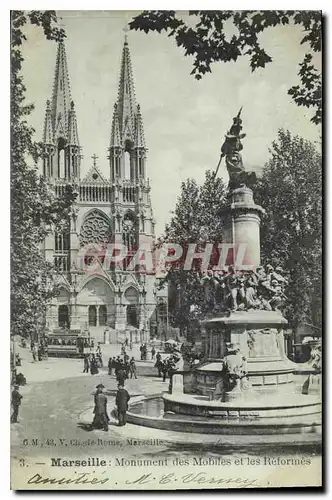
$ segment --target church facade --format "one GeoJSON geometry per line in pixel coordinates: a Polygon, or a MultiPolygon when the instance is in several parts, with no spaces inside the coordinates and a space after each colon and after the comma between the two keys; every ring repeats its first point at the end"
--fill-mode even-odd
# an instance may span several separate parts
{"type": "Polygon", "coordinates": [[[155,334],[157,321],[156,304],[161,301],[157,289],[155,271],[140,269],[130,269],[130,259],[141,246],[152,247],[155,235],[155,225],[150,196],[150,188],[146,167],[147,153],[140,107],[136,102],[131,61],[128,42],[125,38],[122,56],[118,93],[113,112],[109,144],[105,146],[105,160],[108,164],[108,176],[103,175],[97,166],[95,154],[90,171],[81,179],[82,150],[79,140],[79,125],[71,94],[65,47],[63,42],[58,43],[52,98],[46,105],[43,141],[44,152],[43,173],[59,197],[68,184],[75,186],[77,197],[67,229],[59,233],[48,234],[43,246],[46,258],[54,262],[58,271],[56,277],[59,292],[48,307],[46,325],[49,332],[66,329],[73,333],[89,332],[90,336],[101,342],[117,342],[129,335],[133,342],[148,341],[151,334],[155,334]],[[127,258],[120,262],[113,262],[108,266],[108,259],[99,257],[111,245],[122,245],[126,248],[127,258]],[[86,258],[88,248],[99,248],[99,256],[86,258]]]}

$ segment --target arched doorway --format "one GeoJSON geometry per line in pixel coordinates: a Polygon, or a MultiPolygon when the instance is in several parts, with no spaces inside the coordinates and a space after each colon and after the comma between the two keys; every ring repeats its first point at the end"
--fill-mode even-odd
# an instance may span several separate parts
{"type": "Polygon", "coordinates": [[[112,329],[115,327],[116,317],[116,312],[114,296],[114,291],[109,283],[103,278],[95,276],[88,280],[83,287],[78,295],[77,300],[78,306],[80,309],[82,317],[89,330],[89,334],[91,338],[94,338],[95,342],[104,342],[105,336],[105,331],[107,328],[112,329]]]}
{"type": "Polygon", "coordinates": [[[90,305],[89,308],[88,312],[89,322],[89,326],[95,327],[97,324],[97,313],[96,306],[94,305],[90,305]]]}
{"type": "Polygon", "coordinates": [[[131,287],[126,290],[125,294],[125,298],[127,302],[126,315],[126,321],[127,325],[139,329],[139,292],[133,287],[131,287]]]}
{"type": "Polygon", "coordinates": [[[67,305],[60,305],[58,308],[58,326],[61,328],[70,328],[69,313],[69,309],[67,305]]]}
{"type": "Polygon", "coordinates": [[[107,324],[107,309],[106,305],[100,305],[99,308],[99,326],[106,326],[107,324]]]}

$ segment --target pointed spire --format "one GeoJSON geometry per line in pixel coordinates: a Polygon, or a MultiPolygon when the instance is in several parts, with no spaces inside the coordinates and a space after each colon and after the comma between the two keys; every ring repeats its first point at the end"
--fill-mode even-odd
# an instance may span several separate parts
{"type": "Polygon", "coordinates": [[[59,42],[58,45],[53,88],[52,109],[52,119],[53,129],[57,138],[61,137],[66,138],[66,134],[68,130],[68,124],[71,99],[69,78],[66,55],[64,42],[59,42]]]}
{"type": "Polygon", "coordinates": [[[79,143],[77,125],[76,115],[75,110],[74,103],[75,102],[71,101],[69,114],[68,119],[68,143],[72,146],[78,146],[79,148],[79,143]]]}
{"type": "Polygon", "coordinates": [[[45,117],[44,128],[43,141],[45,145],[54,145],[53,129],[52,124],[52,118],[50,102],[51,101],[47,100],[46,105],[46,112],[45,117]]]}
{"type": "Polygon", "coordinates": [[[122,55],[119,86],[118,93],[118,98],[117,102],[118,106],[118,115],[121,137],[123,142],[127,139],[133,140],[134,138],[135,119],[134,118],[136,105],[135,100],[135,94],[129,47],[126,35],[122,55]]]}
{"type": "Polygon", "coordinates": [[[118,109],[116,102],[114,105],[114,109],[112,123],[111,136],[110,143],[110,147],[121,147],[121,140],[119,124],[118,109]]]}
{"type": "Polygon", "coordinates": [[[135,147],[138,147],[145,148],[145,141],[142,118],[140,110],[140,106],[138,103],[137,108],[136,116],[135,137],[135,147]]]}

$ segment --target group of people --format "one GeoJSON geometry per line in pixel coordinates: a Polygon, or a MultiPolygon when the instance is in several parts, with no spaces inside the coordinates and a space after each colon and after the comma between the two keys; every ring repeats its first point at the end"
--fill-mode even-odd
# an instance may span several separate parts
{"type": "Polygon", "coordinates": [[[83,373],[89,373],[89,371],[91,375],[99,374],[99,368],[103,366],[102,353],[100,345],[100,343],[99,342],[95,353],[93,352],[84,355],[84,366],[83,373]]]}
{"type": "MultiPolygon", "coordinates": [[[[140,359],[143,360],[147,360],[148,348],[147,344],[146,343],[142,343],[140,347],[140,359]]],[[[152,346],[151,351],[151,359],[153,360],[155,359],[156,351],[154,346],[152,346]]]]}
{"type": "Polygon", "coordinates": [[[36,343],[32,341],[31,344],[31,351],[33,359],[34,362],[38,361],[42,361],[43,359],[47,358],[48,354],[47,350],[47,346],[42,340],[40,343],[36,343]]]}
{"type": "Polygon", "coordinates": [[[117,380],[122,385],[126,379],[131,378],[137,379],[137,373],[135,360],[134,356],[130,358],[125,352],[125,354],[122,359],[120,356],[109,358],[108,367],[108,374],[113,376],[113,369],[117,380]]]}
{"type": "Polygon", "coordinates": [[[165,383],[167,375],[171,378],[172,373],[175,369],[176,365],[180,358],[175,354],[173,354],[163,360],[161,355],[159,351],[156,356],[156,362],[154,366],[157,368],[158,372],[158,377],[163,377],[163,380],[165,383]]]}
{"type": "MultiPolygon", "coordinates": [[[[93,409],[94,416],[93,421],[91,427],[95,429],[102,429],[107,432],[110,421],[107,408],[107,397],[105,393],[105,386],[102,384],[98,384],[96,387],[96,391],[94,395],[94,411],[93,409]]],[[[130,396],[127,390],[125,389],[123,384],[119,384],[118,386],[115,403],[116,403],[117,411],[118,425],[122,426],[126,425],[127,420],[126,415],[128,408],[128,403],[130,399],[130,396]]]]}
{"type": "Polygon", "coordinates": [[[142,345],[141,343],[140,350],[140,359],[142,360],[146,360],[147,358],[147,346],[144,342],[142,345]]]}
{"type": "Polygon", "coordinates": [[[279,265],[275,269],[269,264],[265,266],[258,266],[254,271],[240,271],[235,269],[235,266],[229,266],[228,271],[222,270],[217,271],[209,270],[204,272],[201,281],[205,294],[206,306],[207,310],[222,309],[229,309],[233,311],[242,310],[258,309],[269,310],[280,310],[287,298],[283,292],[288,282],[283,270],[279,265]]]}
{"type": "MultiPolygon", "coordinates": [[[[126,347],[130,347],[128,341],[126,342],[127,338],[121,348],[121,354],[116,357],[110,357],[108,363],[108,374],[113,376],[113,370],[118,384],[115,403],[117,410],[118,425],[122,426],[126,425],[127,419],[126,415],[128,408],[128,403],[131,397],[125,387],[125,382],[129,377],[137,379],[137,373],[136,369],[135,358],[129,356],[126,352],[126,347]]],[[[105,394],[105,386],[99,383],[96,387],[96,391],[94,397],[94,418],[92,424],[91,423],[92,428],[102,429],[107,432],[110,421],[107,409],[107,398],[105,394]]]]}

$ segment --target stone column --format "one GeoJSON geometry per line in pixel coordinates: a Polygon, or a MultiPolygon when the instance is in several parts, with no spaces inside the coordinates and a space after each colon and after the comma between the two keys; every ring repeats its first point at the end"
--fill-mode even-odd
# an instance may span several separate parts
{"type": "Polygon", "coordinates": [[[213,357],[213,337],[212,330],[210,330],[209,333],[209,352],[208,357],[211,358],[213,357]]]}
{"type": "Polygon", "coordinates": [[[99,313],[100,305],[96,305],[96,325],[97,327],[101,326],[99,324],[99,313]]]}
{"type": "Polygon", "coordinates": [[[260,265],[260,216],[265,213],[264,209],[255,203],[253,199],[253,193],[251,189],[244,187],[240,187],[231,192],[228,206],[222,211],[223,225],[223,230],[222,243],[233,244],[233,252],[229,251],[226,265],[234,265],[238,269],[251,269],[260,265]]]}
{"type": "Polygon", "coordinates": [[[77,294],[75,290],[71,290],[70,301],[70,332],[77,333],[79,333],[81,329],[80,328],[79,318],[77,308],[77,294]]]}
{"type": "Polygon", "coordinates": [[[77,217],[77,208],[73,207],[72,215],[70,225],[70,268],[73,264],[78,267],[79,263],[77,261],[78,251],[79,247],[77,231],[76,227],[77,217]]]}

